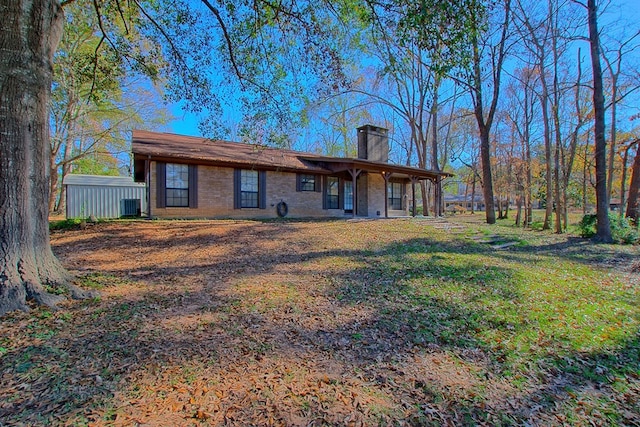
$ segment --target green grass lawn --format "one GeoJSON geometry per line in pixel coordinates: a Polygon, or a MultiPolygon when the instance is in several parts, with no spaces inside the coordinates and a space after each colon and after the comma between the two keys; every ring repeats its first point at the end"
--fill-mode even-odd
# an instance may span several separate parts
{"type": "Polygon", "coordinates": [[[79,277],[80,284],[103,291],[101,299],[68,303],[58,312],[36,307],[31,313],[15,313],[0,320],[0,361],[0,425],[26,425],[356,425],[640,425],[640,275],[634,265],[640,258],[639,246],[597,245],[576,236],[516,228],[509,219],[487,227],[479,215],[456,215],[443,222],[417,218],[367,221],[150,221],[101,223],[82,230],[62,229],[52,235],[53,246],[63,263],[79,277]],[[493,249],[492,244],[516,242],[503,249],[493,249]]]}

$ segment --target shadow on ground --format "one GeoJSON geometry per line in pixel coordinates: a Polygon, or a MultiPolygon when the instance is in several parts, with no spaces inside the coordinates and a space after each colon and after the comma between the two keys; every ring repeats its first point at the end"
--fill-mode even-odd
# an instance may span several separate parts
{"type": "MultiPolygon", "coordinates": [[[[638,334],[634,334],[599,352],[566,351],[561,337],[548,337],[541,349],[512,349],[508,341],[531,334],[538,326],[515,314],[526,295],[515,285],[517,272],[508,265],[489,262],[505,256],[463,241],[429,236],[427,231],[407,222],[346,223],[340,221],[316,223],[203,222],[145,223],[133,226],[101,225],[88,232],[65,232],[53,238],[55,250],[69,268],[103,288],[101,300],[70,303],[57,313],[37,308],[32,314],[15,314],[1,320],[9,334],[0,344],[0,419],[4,424],[181,425],[473,425],[558,425],[592,420],[622,424],[638,422],[639,371],[638,334]]],[[[537,256],[556,256],[561,247],[543,249],[537,256]]]]}

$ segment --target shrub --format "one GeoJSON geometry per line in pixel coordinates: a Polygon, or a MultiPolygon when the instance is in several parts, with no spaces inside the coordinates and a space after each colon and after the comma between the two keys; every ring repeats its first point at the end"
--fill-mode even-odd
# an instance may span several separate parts
{"type": "MultiPolygon", "coordinates": [[[[633,244],[640,241],[640,235],[637,227],[634,227],[627,217],[621,217],[615,213],[609,213],[609,221],[610,221],[612,237],[615,242],[626,244],[633,244]]],[[[582,237],[586,238],[590,238],[596,235],[597,216],[594,214],[584,215],[578,226],[582,237]]]]}
{"type": "Polygon", "coordinates": [[[82,219],[75,218],[71,219],[59,220],[49,222],[49,227],[50,231],[63,230],[68,230],[80,228],[81,220],[82,219]]]}
{"type": "Polygon", "coordinates": [[[594,214],[585,214],[578,225],[580,233],[583,238],[589,238],[593,237],[596,233],[596,228],[597,216],[594,214]]]}
{"type": "Polygon", "coordinates": [[[637,227],[633,226],[627,217],[622,217],[616,214],[609,214],[613,239],[617,242],[625,244],[633,244],[640,241],[640,235],[637,227]]]}

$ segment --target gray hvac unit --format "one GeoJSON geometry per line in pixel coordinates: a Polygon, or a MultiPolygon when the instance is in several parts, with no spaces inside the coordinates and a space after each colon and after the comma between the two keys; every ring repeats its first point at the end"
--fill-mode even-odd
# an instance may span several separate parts
{"type": "Polygon", "coordinates": [[[132,217],[141,215],[141,199],[121,199],[121,217],[132,217]]]}

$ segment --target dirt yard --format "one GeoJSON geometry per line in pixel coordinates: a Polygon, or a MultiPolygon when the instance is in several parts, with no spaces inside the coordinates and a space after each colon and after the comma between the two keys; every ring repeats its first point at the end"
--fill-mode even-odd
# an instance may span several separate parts
{"type": "MultiPolygon", "coordinates": [[[[85,229],[52,232],[53,250],[83,286],[99,289],[102,297],[92,301],[68,301],[56,312],[37,307],[30,313],[14,313],[1,320],[0,363],[0,425],[84,425],[101,426],[284,425],[288,426],[453,425],[568,424],[580,398],[593,408],[579,420],[607,424],[606,412],[598,405],[601,418],[592,415],[594,403],[613,394],[596,388],[597,380],[571,395],[565,386],[576,379],[540,358],[530,356],[531,369],[508,369],[495,344],[483,344],[484,325],[474,323],[453,295],[437,299],[404,289],[417,272],[401,259],[428,252],[432,264],[452,253],[476,255],[480,249],[463,235],[465,229],[442,229],[423,222],[401,219],[368,221],[274,222],[234,221],[149,221],[90,224],[85,229]]],[[[620,398],[630,402],[612,402],[619,421],[638,424],[638,380],[627,384],[620,398]]],[[[475,287],[490,286],[489,279],[502,271],[488,271],[479,280],[475,272],[461,268],[454,274],[467,275],[475,287]]],[[[422,271],[420,277],[447,285],[445,273],[441,277],[422,271]]],[[[508,322],[494,327],[508,334],[514,327],[508,322]]]]}

